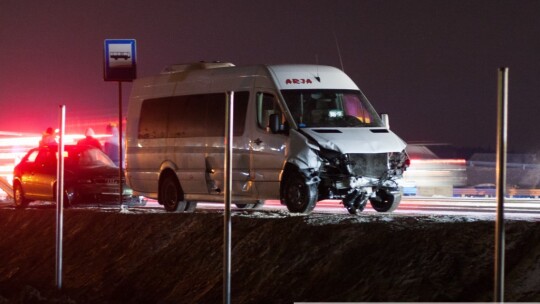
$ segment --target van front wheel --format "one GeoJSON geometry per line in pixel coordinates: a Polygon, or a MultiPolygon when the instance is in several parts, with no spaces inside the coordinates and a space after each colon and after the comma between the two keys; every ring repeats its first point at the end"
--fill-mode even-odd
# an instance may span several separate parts
{"type": "Polygon", "coordinates": [[[183,212],[186,208],[186,201],[181,200],[180,186],[178,182],[175,177],[171,175],[166,175],[163,179],[161,183],[159,196],[158,199],[159,203],[163,205],[166,210],[172,212],[183,212]]]}
{"type": "Polygon", "coordinates": [[[376,192],[376,197],[370,198],[370,202],[374,210],[378,212],[391,212],[395,210],[400,203],[402,197],[400,192],[392,192],[388,190],[381,189],[376,192]]]}
{"type": "Polygon", "coordinates": [[[300,172],[295,172],[286,179],[282,193],[282,200],[285,204],[290,212],[308,214],[314,209],[317,201],[317,184],[315,183],[308,184],[306,179],[300,172]]]}

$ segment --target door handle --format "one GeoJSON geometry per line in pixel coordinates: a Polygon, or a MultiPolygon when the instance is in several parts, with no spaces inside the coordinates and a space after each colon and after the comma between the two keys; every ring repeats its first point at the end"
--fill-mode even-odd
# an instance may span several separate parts
{"type": "Polygon", "coordinates": [[[260,145],[263,141],[259,138],[258,138],[253,141],[256,145],[260,145]]]}

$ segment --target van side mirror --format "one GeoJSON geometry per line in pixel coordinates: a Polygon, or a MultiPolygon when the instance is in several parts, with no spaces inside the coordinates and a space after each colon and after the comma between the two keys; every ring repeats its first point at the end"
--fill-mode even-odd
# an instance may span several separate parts
{"type": "Polygon", "coordinates": [[[275,133],[279,133],[281,131],[280,124],[281,126],[280,114],[271,114],[269,117],[269,127],[271,132],[275,134],[275,133]]]}
{"type": "Polygon", "coordinates": [[[389,117],[388,114],[384,113],[382,113],[381,116],[382,121],[384,126],[388,129],[390,129],[389,121],[389,117]]]}

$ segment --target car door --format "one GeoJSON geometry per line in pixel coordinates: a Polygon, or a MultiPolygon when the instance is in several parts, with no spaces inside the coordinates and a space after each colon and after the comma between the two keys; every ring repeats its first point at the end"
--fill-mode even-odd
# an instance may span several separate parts
{"type": "Polygon", "coordinates": [[[40,149],[39,153],[36,158],[34,165],[32,187],[31,191],[32,195],[35,199],[52,200],[54,196],[55,189],[53,189],[56,179],[57,164],[56,157],[56,151],[49,149],[40,149]]]}
{"type": "Polygon", "coordinates": [[[276,114],[282,117],[282,125],[285,122],[282,108],[280,106],[276,94],[270,90],[258,90],[255,95],[256,101],[256,118],[250,131],[250,149],[252,161],[252,167],[251,174],[255,184],[260,199],[279,199],[279,181],[286,157],[286,151],[288,136],[284,133],[275,134],[270,131],[269,124],[270,115],[276,114]]]}
{"type": "Polygon", "coordinates": [[[25,196],[32,197],[35,192],[35,165],[36,158],[39,153],[39,149],[34,149],[27,154],[21,161],[17,166],[17,174],[19,176],[25,196]]]}
{"type": "MultiPolygon", "coordinates": [[[[249,139],[245,129],[247,114],[247,110],[250,96],[248,91],[242,91],[234,93],[234,102],[233,139],[232,146],[233,150],[232,159],[232,181],[231,186],[233,195],[245,199],[256,199],[256,192],[250,177],[250,162],[249,139]]],[[[224,164],[225,149],[223,136],[206,136],[205,141],[206,151],[205,155],[206,177],[208,190],[210,194],[214,194],[222,197],[225,185],[224,180],[225,175],[224,164]]],[[[214,135],[219,135],[224,134],[226,109],[223,100],[217,100],[220,102],[208,103],[207,118],[206,125],[209,133],[212,130],[220,130],[214,135]]]]}

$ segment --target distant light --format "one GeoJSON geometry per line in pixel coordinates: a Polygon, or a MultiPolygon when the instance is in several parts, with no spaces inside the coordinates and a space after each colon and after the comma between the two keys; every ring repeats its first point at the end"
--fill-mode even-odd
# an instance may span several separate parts
{"type": "Polygon", "coordinates": [[[467,161],[464,159],[411,159],[411,165],[418,164],[466,164],[467,161]]]}

